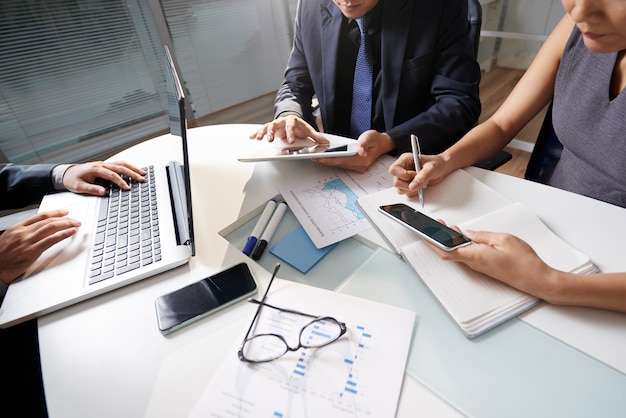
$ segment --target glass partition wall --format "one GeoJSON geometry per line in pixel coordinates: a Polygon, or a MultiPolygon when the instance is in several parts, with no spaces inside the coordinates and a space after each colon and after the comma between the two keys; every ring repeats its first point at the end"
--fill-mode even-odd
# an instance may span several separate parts
{"type": "MultiPolygon", "coordinates": [[[[3,0],[0,4],[0,161],[19,163],[54,162],[78,162],[102,157],[167,130],[162,44],[170,45],[187,91],[190,122],[274,92],[280,85],[291,45],[297,0],[60,0],[53,2],[42,0],[3,0]]],[[[483,31],[478,59],[486,77],[501,78],[496,71],[523,71],[563,12],[559,0],[481,0],[483,7],[483,31]]]]}
{"type": "Polygon", "coordinates": [[[3,0],[0,4],[0,162],[26,163],[49,162],[79,162],[101,157],[166,131],[167,127],[162,45],[168,43],[172,48],[189,97],[190,120],[276,90],[279,85],[291,44],[295,0],[63,0],[53,2],[42,0],[3,0]]]}

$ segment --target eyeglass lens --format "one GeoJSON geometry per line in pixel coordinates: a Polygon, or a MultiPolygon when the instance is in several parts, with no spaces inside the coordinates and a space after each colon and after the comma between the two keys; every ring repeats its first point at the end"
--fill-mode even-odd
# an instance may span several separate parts
{"type": "Polygon", "coordinates": [[[318,348],[329,344],[336,340],[342,335],[343,331],[342,326],[333,318],[321,318],[307,324],[301,329],[299,337],[299,344],[295,347],[289,347],[287,342],[282,336],[274,334],[258,334],[246,340],[242,349],[242,353],[246,360],[254,362],[261,362],[270,361],[282,356],[289,351],[295,351],[302,347],[307,348],[318,348]]]}

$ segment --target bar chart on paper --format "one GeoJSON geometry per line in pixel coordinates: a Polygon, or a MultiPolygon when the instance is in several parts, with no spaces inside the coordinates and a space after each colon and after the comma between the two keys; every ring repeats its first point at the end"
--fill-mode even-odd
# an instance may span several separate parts
{"type": "MultiPolygon", "coordinates": [[[[230,353],[195,408],[193,416],[204,416],[209,410],[214,417],[237,416],[243,418],[260,416],[273,417],[391,417],[395,415],[415,314],[401,309],[298,284],[292,283],[289,287],[307,289],[299,297],[270,302],[279,306],[285,306],[286,301],[299,301],[301,306],[304,298],[323,302],[324,312],[346,322],[347,332],[335,342],[319,348],[302,348],[267,363],[253,364],[240,362],[235,352],[230,353]]],[[[311,318],[295,319],[290,313],[263,311],[254,333],[278,333],[284,336],[291,346],[297,346],[300,330],[311,318]]],[[[322,325],[313,333],[333,333],[322,325]]],[[[302,335],[301,340],[305,345],[309,335],[302,335]]]]}
{"type": "MultiPolygon", "coordinates": [[[[358,395],[360,390],[360,379],[363,373],[360,369],[361,365],[367,363],[368,352],[376,342],[373,338],[372,334],[366,332],[364,326],[356,326],[353,330],[356,335],[356,340],[351,342],[352,346],[344,355],[339,358],[341,367],[337,367],[337,382],[345,382],[345,385],[338,384],[335,389],[324,395],[325,399],[331,400],[334,396],[337,402],[348,398],[343,395],[358,395]]],[[[294,366],[292,380],[299,378],[310,377],[310,381],[317,378],[326,379],[327,371],[324,371],[324,376],[316,376],[320,369],[315,369],[315,365],[311,365],[311,371],[307,371],[308,361],[311,357],[308,349],[302,349],[298,357],[294,366]]]]}
{"type": "Polygon", "coordinates": [[[373,335],[366,332],[362,326],[350,327],[351,338],[339,344],[321,349],[302,349],[292,358],[291,374],[286,377],[272,365],[262,367],[272,381],[277,383],[277,388],[285,389],[292,399],[286,402],[279,401],[270,409],[273,415],[279,417],[293,416],[294,411],[317,411],[313,416],[376,416],[375,405],[370,405],[368,393],[373,387],[368,371],[371,358],[368,354],[375,350],[376,340],[373,335]]]}
{"type": "Polygon", "coordinates": [[[232,391],[227,389],[229,385],[224,385],[219,392],[213,392],[209,403],[213,416],[227,417],[232,416],[246,417],[261,416],[287,417],[302,416],[315,416],[350,417],[361,416],[378,417],[380,405],[374,391],[378,390],[377,377],[370,372],[375,370],[370,363],[375,360],[374,354],[378,342],[374,335],[367,333],[363,327],[349,327],[350,338],[341,340],[326,347],[315,349],[302,349],[295,353],[290,353],[273,362],[253,365],[243,363],[237,364],[236,380],[231,387],[232,391]]]}
{"type": "Polygon", "coordinates": [[[358,367],[363,360],[363,359],[367,359],[367,353],[370,348],[370,344],[372,341],[372,334],[366,331],[364,326],[356,326],[357,335],[360,339],[358,342],[352,358],[345,358],[344,362],[349,365],[348,374],[346,381],[346,385],[344,390],[347,394],[358,395],[360,389],[359,387],[360,373],[358,367]]]}

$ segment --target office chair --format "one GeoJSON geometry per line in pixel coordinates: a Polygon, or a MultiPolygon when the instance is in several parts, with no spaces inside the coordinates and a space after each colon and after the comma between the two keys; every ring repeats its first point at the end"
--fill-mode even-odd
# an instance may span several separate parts
{"type": "Polygon", "coordinates": [[[470,29],[470,38],[473,44],[474,50],[474,56],[477,57],[478,53],[480,37],[481,28],[482,24],[482,8],[479,0],[468,0],[468,18],[470,29]]]}
{"type": "Polygon", "coordinates": [[[524,177],[526,179],[542,183],[545,183],[545,176],[551,172],[554,166],[560,157],[563,147],[554,131],[552,123],[552,103],[550,103],[536,141],[527,166],[524,177]]]}

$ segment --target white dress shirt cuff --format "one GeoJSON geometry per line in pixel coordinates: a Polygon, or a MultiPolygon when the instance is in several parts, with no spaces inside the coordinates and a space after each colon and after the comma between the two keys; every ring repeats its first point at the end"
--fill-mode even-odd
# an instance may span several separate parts
{"type": "Polygon", "coordinates": [[[63,178],[66,171],[69,167],[74,164],[61,164],[53,168],[52,174],[52,180],[55,190],[65,190],[63,183],[63,178]]]}

